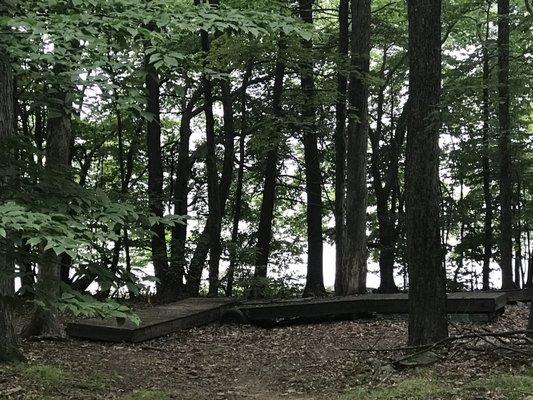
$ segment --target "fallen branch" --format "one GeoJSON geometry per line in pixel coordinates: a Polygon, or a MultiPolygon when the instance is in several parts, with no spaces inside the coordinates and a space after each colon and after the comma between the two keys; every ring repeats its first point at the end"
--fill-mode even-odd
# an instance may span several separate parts
{"type": "Polygon", "coordinates": [[[514,330],[516,331],[494,332],[477,332],[459,335],[449,336],[441,340],[434,343],[423,345],[410,346],[391,348],[366,348],[362,349],[352,348],[340,348],[340,350],[344,350],[360,352],[394,352],[398,351],[421,350],[425,351],[446,345],[455,341],[466,339],[470,339],[490,337],[500,338],[503,337],[509,337],[533,334],[533,330],[514,330]]]}

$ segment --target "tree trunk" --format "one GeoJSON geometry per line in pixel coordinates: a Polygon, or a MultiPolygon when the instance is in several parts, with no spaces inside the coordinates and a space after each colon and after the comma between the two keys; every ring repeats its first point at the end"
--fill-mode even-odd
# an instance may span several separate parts
{"type": "Polygon", "coordinates": [[[533,249],[531,252],[530,250],[528,261],[528,269],[526,281],[525,286],[527,288],[533,288],[533,249]]]}
{"type": "Polygon", "coordinates": [[[500,183],[500,256],[500,267],[502,271],[502,289],[514,289],[512,265],[512,192],[511,169],[510,138],[510,119],[509,78],[509,0],[498,0],[498,98],[499,142],[500,168],[499,185],[500,183]]]}
{"type": "Polygon", "coordinates": [[[409,42],[409,103],[406,166],[406,199],[407,253],[409,272],[409,312],[408,339],[409,345],[421,345],[437,341],[448,336],[446,308],[446,275],[442,261],[443,251],[440,240],[439,227],[439,140],[440,118],[439,103],[441,88],[441,0],[408,0],[409,42]]]}
{"type": "Polygon", "coordinates": [[[515,217],[514,220],[514,242],[515,254],[514,277],[514,282],[515,288],[519,289],[522,285],[523,281],[522,258],[522,235],[521,212],[521,185],[520,178],[519,174],[516,174],[517,187],[516,192],[516,202],[514,208],[515,217]]]}
{"type": "Polygon", "coordinates": [[[227,277],[226,296],[232,296],[234,283],[235,271],[238,264],[238,256],[237,245],[239,229],[239,223],[241,218],[242,208],[242,201],[243,185],[246,149],[247,119],[246,103],[247,97],[247,90],[253,69],[253,62],[250,61],[243,77],[241,100],[241,122],[239,144],[239,159],[237,179],[234,201],[234,211],[231,234],[230,261],[227,273],[227,277]]]}
{"type": "MultiPolygon", "coordinates": [[[[380,142],[383,138],[383,123],[385,84],[379,88],[377,103],[377,118],[375,131],[368,130],[372,149],[371,164],[372,184],[376,198],[379,241],[379,257],[380,285],[377,292],[384,293],[394,293],[398,291],[394,279],[395,250],[397,238],[397,229],[395,223],[396,213],[394,200],[391,196],[398,177],[398,165],[399,151],[396,142],[403,126],[398,125],[399,129],[392,135],[389,150],[388,163],[382,158],[380,142]],[[382,181],[381,169],[385,169],[386,185],[382,181]],[[391,204],[389,210],[389,199],[391,204]]],[[[383,62],[380,77],[386,81],[384,74],[387,58],[387,47],[383,53],[383,62]]],[[[401,134],[402,142],[405,135],[401,134]]],[[[391,130],[394,128],[391,120],[391,130]]]]}
{"type": "Polygon", "coordinates": [[[493,215],[491,185],[490,162],[489,156],[490,152],[489,139],[489,114],[490,100],[489,96],[490,62],[488,51],[489,29],[489,24],[490,2],[487,9],[487,14],[485,32],[485,41],[483,44],[483,78],[482,83],[483,87],[482,98],[483,115],[482,140],[483,147],[482,156],[483,189],[484,197],[485,210],[484,219],[484,245],[482,275],[482,286],[483,290],[490,290],[490,265],[492,254],[493,233],[492,224],[493,215]]]}
{"type": "MultiPolygon", "coordinates": [[[[0,363],[21,360],[23,359],[22,353],[19,351],[17,338],[15,333],[13,317],[13,305],[15,293],[13,273],[15,272],[14,255],[14,249],[7,240],[0,238],[0,363]]],[[[4,146],[9,147],[9,141],[14,134],[15,126],[14,101],[14,81],[11,67],[4,57],[0,62],[0,145],[5,150],[4,146]]],[[[5,179],[0,179],[0,193],[6,193],[4,186],[8,184],[5,179]]],[[[11,158],[8,154],[7,159],[11,158]]]]}
{"type": "MultiPolygon", "coordinates": [[[[303,294],[305,296],[320,296],[325,294],[323,279],[323,249],[322,226],[322,184],[316,122],[316,96],[313,69],[314,63],[312,59],[313,44],[311,40],[304,40],[301,44],[310,57],[302,61],[300,68],[303,103],[302,113],[303,121],[303,137],[307,203],[306,215],[307,227],[307,270],[306,283],[303,294]]],[[[313,10],[314,0],[298,0],[300,17],[304,23],[313,24],[313,10]]]]}
{"type": "MultiPolygon", "coordinates": [[[[174,215],[184,216],[188,216],[188,197],[189,191],[188,186],[191,167],[189,153],[190,147],[191,125],[190,107],[185,107],[182,111],[182,117],[180,123],[180,134],[176,172],[176,176],[173,199],[174,207],[174,215]]],[[[186,254],[187,221],[185,218],[182,224],[177,224],[172,227],[171,252],[170,264],[172,270],[178,274],[178,296],[183,292],[183,279],[185,272],[186,254]]]]}
{"type": "Polygon", "coordinates": [[[348,90],[349,111],[348,116],[347,176],[346,195],[346,216],[345,239],[342,271],[336,284],[336,293],[343,295],[366,292],[367,259],[368,255],[366,237],[367,177],[367,149],[369,124],[368,119],[368,79],[370,51],[370,21],[371,17],[370,0],[352,0],[351,7],[352,20],[351,55],[351,64],[352,68],[348,90]]]}
{"type": "Polygon", "coordinates": [[[234,156],[235,154],[234,142],[235,134],[233,108],[230,81],[224,79],[221,83],[222,104],[223,108],[224,151],[223,163],[219,189],[218,207],[219,207],[218,221],[214,224],[217,230],[214,234],[216,235],[216,240],[211,236],[209,267],[209,295],[214,296],[218,296],[219,278],[219,265],[222,252],[222,241],[221,237],[222,223],[233,177],[234,156]]]}
{"type": "Polygon", "coordinates": [[[335,137],[335,220],[336,276],[335,280],[339,281],[342,275],[342,268],[345,220],[345,210],[346,162],[346,116],[347,112],[346,95],[348,83],[347,70],[348,65],[349,35],[349,18],[350,0],[340,0],[338,15],[339,27],[339,40],[338,49],[340,62],[338,67],[337,84],[336,120],[335,137]]]}
{"type": "Polygon", "coordinates": [[[265,288],[264,285],[264,280],[267,276],[267,268],[270,251],[270,244],[272,236],[272,229],[276,192],[276,182],[278,174],[278,158],[279,146],[282,135],[282,124],[281,120],[283,117],[282,102],[283,86],[285,71],[285,64],[283,51],[286,47],[285,39],[281,38],[278,44],[278,58],[275,67],[272,106],[272,124],[268,125],[272,129],[268,138],[268,150],[266,156],[263,188],[259,224],[256,236],[257,240],[255,251],[255,270],[254,274],[255,280],[252,289],[252,297],[261,297],[265,288]]]}
{"type": "MultiPolygon", "coordinates": [[[[45,155],[46,159],[45,166],[47,173],[46,179],[53,181],[57,179],[64,179],[66,167],[70,165],[71,122],[70,118],[72,105],[65,88],[55,84],[52,90],[55,102],[49,104],[49,111],[47,129],[47,135],[45,155]]],[[[61,280],[62,255],[56,255],[54,251],[50,249],[43,252],[40,263],[38,275],[37,289],[47,300],[52,301],[59,295],[59,284],[61,280]]],[[[57,318],[55,311],[51,309],[45,309],[38,306],[31,320],[23,331],[23,336],[63,336],[64,332],[57,318]]],[[[55,65],[54,72],[58,75],[65,72],[66,68],[62,65],[55,65]]]]}
{"type": "MultiPolygon", "coordinates": [[[[222,219],[230,190],[233,173],[234,143],[234,124],[231,91],[229,81],[223,81],[221,85],[223,109],[224,113],[224,152],[222,173],[219,184],[216,160],[216,146],[214,126],[212,84],[210,77],[205,74],[202,78],[202,85],[204,89],[204,97],[206,124],[206,136],[207,140],[206,163],[208,187],[208,199],[209,215],[205,226],[198,240],[197,245],[190,264],[186,287],[187,294],[191,296],[197,295],[200,287],[202,270],[208,253],[210,253],[209,266],[209,295],[214,296],[218,295],[219,277],[219,262],[222,251],[221,234],[222,219]]],[[[207,53],[209,49],[209,39],[207,31],[201,31],[201,42],[203,51],[207,53]]],[[[218,1],[210,1],[212,5],[217,5],[218,1]]]]}
{"type": "Polygon", "coordinates": [[[250,65],[243,79],[243,90],[241,100],[241,125],[239,143],[239,160],[237,176],[237,180],[233,207],[234,211],[231,234],[230,261],[227,274],[226,296],[230,298],[233,294],[235,271],[238,264],[238,256],[237,245],[239,229],[239,223],[241,218],[242,206],[242,199],[244,172],[246,149],[247,119],[246,112],[246,90],[251,73],[251,65],[250,65]]]}
{"type": "MultiPolygon", "coordinates": [[[[145,56],[145,78],[147,102],[147,111],[150,115],[147,125],[147,131],[148,181],[148,194],[150,210],[156,217],[163,217],[164,213],[163,198],[163,164],[161,150],[160,97],[159,77],[156,68],[149,61],[149,56],[145,56]]],[[[152,226],[151,248],[152,252],[152,259],[155,275],[158,279],[157,285],[157,299],[161,302],[167,302],[175,300],[178,294],[179,280],[178,274],[169,268],[165,235],[165,228],[163,224],[159,223],[152,226]]]]}

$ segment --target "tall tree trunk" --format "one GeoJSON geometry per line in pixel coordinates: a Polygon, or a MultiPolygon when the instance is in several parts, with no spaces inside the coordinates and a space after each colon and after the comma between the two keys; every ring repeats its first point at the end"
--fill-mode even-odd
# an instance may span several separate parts
{"type": "MultiPolygon", "coordinates": [[[[191,124],[191,107],[185,106],[182,111],[182,117],[180,123],[180,135],[178,151],[178,157],[176,169],[176,176],[173,199],[175,215],[188,216],[188,196],[189,192],[188,187],[190,172],[191,168],[189,152],[190,148],[191,124]]],[[[187,219],[184,219],[183,224],[177,224],[172,227],[171,252],[170,264],[172,270],[178,274],[178,294],[181,294],[183,290],[183,278],[185,273],[186,255],[187,219]]]]}
{"type": "Polygon", "coordinates": [[[246,109],[247,91],[253,68],[253,62],[250,61],[243,77],[241,100],[241,121],[239,144],[239,159],[236,188],[233,207],[234,211],[231,234],[230,261],[227,274],[226,296],[230,297],[233,293],[234,280],[235,276],[235,271],[238,264],[238,256],[237,245],[239,229],[239,223],[241,218],[242,208],[242,200],[244,173],[246,151],[245,144],[246,146],[247,122],[247,113],[246,109]]]}
{"type": "Polygon", "coordinates": [[[370,0],[352,0],[351,7],[352,22],[351,41],[351,69],[348,91],[349,112],[348,118],[347,174],[346,197],[346,216],[345,239],[342,271],[336,284],[336,293],[344,295],[366,292],[367,259],[368,255],[366,233],[367,184],[367,153],[369,124],[368,119],[368,79],[370,51],[370,21],[371,17],[370,0]]]}
{"type": "Polygon", "coordinates": [[[490,105],[489,90],[490,70],[488,49],[489,31],[490,1],[487,8],[487,13],[485,31],[485,40],[483,44],[483,76],[482,83],[483,87],[482,96],[483,118],[482,137],[483,150],[482,153],[482,163],[483,185],[485,211],[484,218],[484,245],[482,275],[482,286],[483,290],[490,290],[490,265],[492,254],[493,232],[492,226],[493,212],[492,201],[491,184],[490,161],[489,156],[490,152],[489,139],[489,123],[490,105]]]}
{"type": "Polygon", "coordinates": [[[408,0],[409,42],[409,103],[406,166],[406,212],[407,234],[407,254],[409,270],[409,314],[408,337],[409,345],[419,345],[435,342],[447,336],[448,331],[446,316],[446,276],[442,261],[443,251],[440,240],[439,227],[439,140],[440,118],[439,102],[441,89],[441,0],[408,0]]]}
{"type": "MultiPolygon", "coordinates": [[[[22,354],[18,348],[18,343],[14,328],[13,313],[13,305],[15,293],[13,273],[15,272],[14,255],[14,249],[7,240],[0,238],[0,362],[23,360],[22,354]]],[[[9,141],[14,134],[15,126],[14,101],[14,82],[13,73],[10,65],[6,58],[2,58],[0,62],[0,145],[5,152],[9,147],[9,141]]],[[[9,183],[4,179],[0,179],[0,191],[6,193],[4,186],[9,183]]],[[[10,160],[10,156],[4,153],[4,159],[10,160]]],[[[0,46],[0,51],[4,50],[0,46]]]]}
{"type": "Polygon", "coordinates": [[[514,289],[512,265],[512,192],[511,169],[510,138],[510,121],[509,76],[509,0],[498,0],[498,100],[499,140],[500,170],[499,182],[500,188],[500,267],[502,271],[502,289],[514,289]]]}
{"type": "Polygon", "coordinates": [[[215,224],[217,231],[213,233],[217,236],[215,241],[212,236],[211,238],[209,264],[209,295],[214,296],[218,296],[219,278],[219,265],[222,252],[222,241],[221,237],[222,223],[233,177],[234,158],[235,152],[234,144],[235,132],[234,124],[233,103],[230,82],[228,79],[221,82],[221,90],[223,111],[224,151],[223,163],[219,189],[218,207],[219,207],[218,221],[215,224]]]}
{"type": "Polygon", "coordinates": [[[255,250],[255,270],[254,274],[255,280],[252,290],[253,297],[261,297],[264,290],[264,280],[267,276],[267,269],[270,252],[270,244],[272,236],[272,229],[276,192],[276,183],[278,172],[279,145],[282,138],[282,121],[283,115],[282,102],[283,86],[285,71],[285,64],[283,51],[286,47],[285,40],[280,38],[278,46],[278,58],[275,66],[273,91],[272,98],[272,122],[269,126],[272,130],[270,133],[268,141],[268,150],[266,156],[263,188],[259,224],[257,234],[257,242],[255,250]]]}
{"type": "MultiPolygon", "coordinates": [[[[211,78],[204,74],[202,78],[202,85],[204,89],[204,101],[205,107],[207,148],[206,155],[206,163],[208,187],[208,200],[209,214],[205,227],[198,240],[197,245],[190,264],[186,287],[187,294],[191,296],[197,295],[200,287],[202,270],[208,253],[210,253],[209,266],[209,295],[214,296],[218,295],[219,277],[219,263],[222,251],[221,237],[222,219],[230,190],[233,173],[234,143],[234,125],[231,90],[229,81],[223,81],[221,85],[223,109],[224,113],[224,152],[222,173],[219,184],[216,160],[216,146],[214,126],[212,86],[211,78]]],[[[209,38],[207,31],[201,31],[201,40],[202,50],[207,53],[210,47],[209,38]]],[[[210,4],[217,6],[219,1],[211,0],[210,4]]]]}
{"type": "MultiPolygon", "coordinates": [[[[65,169],[70,163],[71,123],[70,117],[72,105],[67,90],[59,84],[53,87],[52,92],[55,101],[49,107],[46,147],[45,155],[46,159],[45,166],[48,180],[64,179],[65,169]]],[[[59,294],[59,284],[61,280],[62,256],[57,254],[51,249],[43,252],[39,267],[37,290],[48,300],[53,301],[59,294]]],[[[38,306],[29,323],[23,331],[23,336],[62,336],[64,333],[54,310],[38,306]]],[[[66,71],[65,65],[56,65],[54,71],[58,76],[66,71]]]]}
{"type": "Polygon", "coordinates": [[[246,146],[247,122],[246,100],[247,96],[246,89],[251,72],[251,63],[243,80],[244,89],[242,93],[241,102],[241,123],[239,143],[239,159],[237,176],[237,180],[233,205],[234,212],[233,217],[231,234],[230,261],[227,274],[226,296],[230,298],[233,294],[233,290],[235,275],[235,271],[238,264],[238,254],[237,245],[242,209],[242,200],[246,146]]]}
{"type": "Polygon", "coordinates": [[[533,288],[533,251],[532,249],[529,253],[528,258],[528,268],[525,286],[527,288],[533,288]]]}
{"type": "MultiPolygon", "coordinates": [[[[394,193],[393,188],[397,181],[399,150],[396,145],[398,131],[392,135],[387,163],[382,156],[380,143],[382,139],[383,131],[384,95],[386,83],[379,88],[377,103],[377,118],[375,130],[368,130],[372,149],[371,164],[372,184],[376,198],[379,240],[379,257],[380,285],[378,289],[379,293],[393,293],[398,291],[394,279],[395,248],[397,239],[396,214],[394,200],[390,196],[394,193]],[[386,184],[383,186],[381,169],[383,169],[382,165],[386,165],[385,170],[386,184]],[[389,199],[391,204],[389,209],[389,199]]],[[[385,79],[384,73],[387,60],[387,50],[385,46],[383,54],[383,62],[380,76],[385,79]]],[[[391,130],[394,128],[391,120],[391,130]]]]}
{"type": "Polygon", "coordinates": [[[339,281],[342,275],[342,267],[344,238],[345,218],[345,210],[346,162],[346,128],[347,100],[346,95],[348,83],[347,69],[348,65],[349,37],[349,20],[350,0],[340,0],[338,13],[339,29],[339,41],[338,48],[340,65],[338,66],[337,85],[336,119],[335,138],[335,221],[336,275],[335,282],[339,281]]]}
{"type": "MultiPolygon", "coordinates": [[[[322,225],[322,184],[316,122],[316,97],[313,68],[314,64],[312,55],[313,49],[313,44],[311,40],[303,40],[303,47],[309,55],[301,63],[301,86],[304,100],[302,112],[303,122],[303,137],[307,203],[306,215],[307,225],[307,243],[308,247],[306,284],[304,290],[303,296],[319,296],[325,294],[323,279],[323,248],[322,225]]],[[[313,10],[314,0],[298,0],[300,17],[304,23],[313,24],[313,10]]]]}
{"type": "MultiPolygon", "coordinates": [[[[148,169],[148,194],[150,210],[156,217],[163,217],[164,213],[163,198],[163,163],[161,151],[160,99],[159,77],[156,68],[149,62],[149,56],[145,56],[145,78],[147,102],[147,111],[150,115],[147,125],[146,137],[147,143],[148,169]]],[[[179,283],[177,274],[169,268],[165,235],[165,227],[161,222],[152,226],[151,248],[152,252],[152,259],[155,275],[158,279],[157,288],[157,297],[159,302],[168,302],[177,299],[179,283]]]]}
{"type": "Polygon", "coordinates": [[[517,289],[521,287],[522,280],[523,275],[522,264],[522,235],[521,212],[521,186],[520,175],[516,173],[516,193],[515,197],[516,201],[514,208],[515,217],[514,220],[514,241],[515,255],[514,278],[514,284],[517,289]]]}

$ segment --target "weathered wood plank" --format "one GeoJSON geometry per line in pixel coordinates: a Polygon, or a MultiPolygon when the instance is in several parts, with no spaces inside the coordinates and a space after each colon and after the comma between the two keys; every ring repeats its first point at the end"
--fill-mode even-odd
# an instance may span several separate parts
{"type": "Polygon", "coordinates": [[[507,302],[510,303],[516,303],[517,301],[524,302],[528,302],[532,300],[533,298],[533,288],[528,288],[524,289],[520,289],[500,291],[494,291],[497,293],[504,293],[507,297],[507,302]]]}
{"type": "Polygon", "coordinates": [[[67,324],[67,332],[70,336],[75,337],[95,340],[124,342],[137,342],[165,335],[176,331],[206,324],[219,320],[225,309],[236,303],[234,299],[223,298],[190,298],[181,301],[140,310],[137,313],[141,320],[139,327],[130,322],[119,325],[115,319],[110,318],[104,319],[94,318],[67,324]]]}
{"type": "MultiPolygon", "coordinates": [[[[236,307],[249,322],[287,319],[294,318],[315,318],[336,315],[365,314],[369,313],[388,314],[400,314],[408,312],[408,294],[366,294],[364,295],[321,298],[278,300],[266,302],[262,301],[246,302],[236,307]]],[[[447,307],[449,313],[465,314],[476,313],[495,314],[504,309],[507,299],[505,294],[493,292],[486,293],[479,292],[448,293],[447,307]]]]}

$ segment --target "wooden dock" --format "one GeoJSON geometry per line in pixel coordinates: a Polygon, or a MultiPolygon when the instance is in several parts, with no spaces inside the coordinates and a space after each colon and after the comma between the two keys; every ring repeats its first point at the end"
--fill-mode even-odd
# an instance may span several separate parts
{"type": "Polygon", "coordinates": [[[504,293],[507,297],[507,303],[515,303],[519,301],[522,302],[530,302],[533,298],[533,288],[527,288],[525,289],[521,289],[505,290],[495,291],[495,293],[504,293]]]}
{"type": "Polygon", "coordinates": [[[141,320],[139,327],[129,321],[119,326],[114,318],[102,319],[94,318],[67,324],[67,333],[73,337],[96,340],[119,342],[138,342],[158,337],[181,330],[207,324],[219,320],[226,309],[234,304],[236,300],[225,298],[190,298],[181,301],[139,310],[137,314],[141,320]]]}
{"type": "MultiPolygon", "coordinates": [[[[344,316],[348,317],[360,315],[377,314],[408,314],[408,294],[369,294],[350,296],[264,301],[251,301],[242,303],[227,311],[222,320],[239,323],[265,324],[264,323],[295,319],[305,319],[314,320],[336,316],[344,316]]],[[[466,315],[475,315],[477,320],[489,320],[503,312],[507,301],[506,293],[490,292],[461,292],[461,293],[448,293],[447,308],[449,314],[466,315]]]]}
{"type": "MultiPolygon", "coordinates": [[[[190,298],[177,302],[143,309],[136,312],[141,320],[139,327],[130,322],[119,325],[113,318],[103,319],[93,318],[67,324],[67,333],[73,337],[96,340],[119,342],[138,342],[217,321],[240,323],[263,324],[296,321],[323,321],[342,318],[352,318],[372,314],[408,314],[408,294],[366,294],[351,296],[262,301],[244,301],[238,302],[234,299],[222,298],[190,298]]],[[[507,302],[526,298],[530,294],[516,291],[512,293],[496,291],[492,292],[465,292],[448,294],[447,307],[449,315],[456,320],[485,321],[492,319],[503,312],[507,302]]]]}

